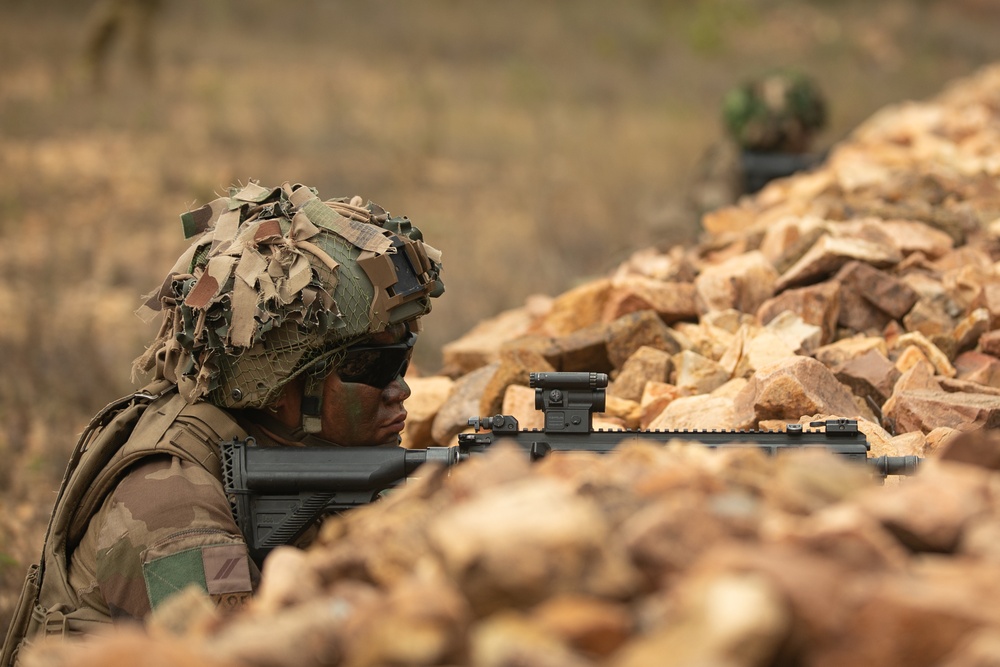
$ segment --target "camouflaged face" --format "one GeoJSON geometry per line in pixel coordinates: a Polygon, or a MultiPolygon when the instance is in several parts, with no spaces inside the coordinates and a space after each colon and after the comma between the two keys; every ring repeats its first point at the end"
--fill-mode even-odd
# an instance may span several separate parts
{"type": "Polygon", "coordinates": [[[826,104],[823,96],[813,81],[799,72],[781,71],[771,73],[736,88],[728,93],[723,104],[723,113],[726,126],[736,143],[746,150],[766,152],[785,152],[796,153],[806,151],[810,138],[826,124],[826,104]]]}
{"type": "Polygon", "coordinates": [[[430,311],[430,298],[442,294],[440,252],[422,242],[421,233],[404,218],[394,218],[372,202],[363,206],[361,198],[321,201],[313,188],[288,184],[268,189],[252,183],[181,217],[187,237],[198,236],[155,293],[150,294],[138,314],[147,320],[162,312],[161,331],[151,347],[135,362],[134,369],[175,383],[188,402],[204,398],[223,407],[263,407],[276,398],[282,386],[311,364],[336,357],[349,344],[386,329],[390,325],[415,319],[430,311]]]}

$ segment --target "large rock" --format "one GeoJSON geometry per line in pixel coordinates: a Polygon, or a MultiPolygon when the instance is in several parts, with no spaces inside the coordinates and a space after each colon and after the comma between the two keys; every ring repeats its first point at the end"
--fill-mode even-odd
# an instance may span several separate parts
{"type": "Polygon", "coordinates": [[[643,395],[645,387],[648,382],[666,382],[670,377],[673,366],[671,355],[665,351],[643,345],[633,355],[626,360],[617,376],[608,388],[608,394],[615,395],[633,401],[640,401],[643,395]]]}
{"type": "Polygon", "coordinates": [[[720,264],[706,267],[695,281],[699,296],[709,310],[724,310],[732,308],[748,313],[753,313],[765,301],[773,296],[778,275],[774,268],[761,252],[754,251],[730,259],[720,264]]]}
{"type": "Polygon", "coordinates": [[[544,428],[544,413],[535,407],[535,390],[526,386],[518,385],[509,385],[506,390],[501,410],[502,414],[512,416],[518,421],[519,428],[523,430],[540,429],[544,428]]]}
{"type": "Polygon", "coordinates": [[[681,344],[674,332],[664,324],[655,311],[645,310],[622,316],[607,325],[607,356],[613,368],[620,368],[640,347],[647,346],[673,354],[681,351],[681,344]]]}
{"type": "Polygon", "coordinates": [[[909,312],[918,299],[918,295],[907,285],[890,274],[863,262],[852,261],[843,266],[834,277],[844,288],[852,290],[873,306],[893,319],[900,320],[909,312]]]}
{"type": "Polygon", "coordinates": [[[979,384],[996,388],[1000,388],[1000,359],[991,355],[973,351],[968,351],[956,358],[954,364],[958,379],[974,382],[979,384]]]}
{"type": "Polygon", "coordinates": [[[595,324],[553,340],[545,349],[544,355],[546,359],[557,371],[570,371],[610,372],[614,367],[608,356],[608,325],[595,324]]]}
{"type": "Polygon", "coordinates": [[[985,308],[976,308],[956,324],[952,337],[954,341],[955,354],[961,353],[976,347],[982,336],[989,331],[991,317],[989,311],[985,308]]]}
{"type": "Polygon", "coordinates": [[[675,385],[663,382],[647,382],[640,400],[640,420],[639,429],[649,429],[651,424],[664,410],[674,400],[682,396],[682,392],[675,385]]]}
{"type": "Polygon", "coordinates": [[[954,241],[951,236],[922,222],[910,220],[885,220],[882,224],[883,228],[893,240],[905,257],[918,252],[924,256],[933,259],[944,256],[954,248],[954,241]]]}
{"type": "Polygon", "coordinates": [[[482,390],[477,414],[484,415],[493,415],[500,412],[507,388],[513,384],[528,386],[530,374],[534,372],[550,372],[554,370],[541,353],[528,349],[507,348],[501,352],[498,366],[482,390]]]}
{"type": "Polygon", "coordinates": [[[877,335],[893,320],[889,315],[864,298],[862,293],[846,285],[840,292],[840,309],[838,319],[838,325],[844,330],[872,335],[877,335]]]}
{"type": "Polygon", "coordinates": [[[945,377],[955,377],[956,371],[946,354],[936,345],[920,332],[913,331],[902,335],[897,338],[894,346],[896,350],[903,350],[910,346],[917,347],[934,367],[937,373],[945,377]]]}
{"type": "Polygon", "coordinates": [[[481,493],[470,501],[446,510],[428,525],[428,541],[438,553],[449,577],[460,585],[476,613],[482,615],[509,606],[519,607],[534,604],[557,593],[584,592],[579,585],[601,566],[603,543],[608,539],[609,527],[596,505],[573,493],[572,486],[553,480],[537,480],[532,484],[514,484],[481,493]]]}
{"type": "Polygon", "coordinates": [[[794,335],[787,330],[781,331],[778,326],[762,328],[745,326],[740,329],[729,347],[718,362],[733,377],[748,377],[759,368],[765,367],[796,356],[796,350],[802,346],[802,340],[794,341],[794,335]]]}
{"type": "Polygon", "coordinates": [[[733,399],[726,396],[714,396],[710,394],[679,397],[668,403],[664,409],[647,424],[650,430],[722,430],[735,428],[733,399]]]}
{"type": "Polygon", "coordinates": [[[527,332],[537,318],[528,306],[505,311],[490,319],[480,323],[460,338],[444,345],[442,349],[442,356],[446,374],[457,376],[463,375],[483,366],[498,360],[500,350],[503,344],[527,332]]]}
{"type": "Polygon", "coordinates": [[[984,353],[1000,359],[1000,328],[983,334],[980,338],[979,345],[979,349],[984,353]]]}
{"type": "Polygon", "coordinates": [[[760,250],[780,274],[784,272],[804,255],[819,239],[829,231],[829,223],[818,217],[817,216],[788,216],[767,227],[760,244],[760,250]]]}
{"type": "Polygon", "coordinates": [[[672,376],[673,384],[683,395],[704,394],[709,393],[729,380],[732,375],[723,365],[708,358],[686,349],[673,358],[674,371],[672,376]]]}
{"type": "Polygon", "coordinates": [[[988,476],[981,470],[968,466],[929,464],[920,474],[900,487],[899,491],[887,497],[879,497],[871,492],[861,501],[869,512],[897,536],[900,541],[913,551],[946,553],[955,551],[959,544],[964,528],[973,519],[987,512],[989,508],[988,476]]]}
{"type": "Polygon", "coordinates": [[[888,345],[883,338],[871,336],[855,336],[845,338],[817,349],[812,356],[829,368],[836,368],[853,359],[864,355],[873,350],[885,356],[889,355],[888,345]]]}
{"type": "Polygon", "coordinates": [[[849,360],[835,369],[835,375],[845,386],[849,387],[854,395],[873,401],[877,405],[882,405],[892,393],[896,382],[901,374],[889,360],[878,351],[873,349],[863,355],[849,360]]]}
{"type": "Polygon", "coordinates": [[[534,326],[550,336],[562,336],[601,322],[608,298],[612,291],[611,280],[603,279],[585,283],[560,295],[552,301],[550,311],[534,326]]]}
{"type": "Polygon", "coordinates": [[[631,275],[613,280],[612,289],[607,298],[602,320],[611,321],[629,313],[645,310],[654,310],[664,322],[668,324],[683,320],[696,321],[699,313],[696,287],[689,282],[669,282],[631,275]]]}
{"type": "Polygon", "coordinates": [[[956,322],[950,312],[957,312],[957,306],[941,300],[932,298],[921,298],[907,314],[902,321],[908,331],[922,334],[932,339],[948,334],[955,328],[956,322]]]}
{"type": "Polygon", "coordinates": [[[405,403],[407,414],[404,430],[401,435],[402,439],[402,446],[409,448],[421,448],[436,445],[432,433],[433,421],[450,395],[455,382],[444,375],[418,378],[406,379],[412,393],[405,403]]]}
{"type": "Polygon", "coordinates": [[[891,266],[901,261],[902,256],[898,248],[889,236],[881,231],[877,220],[868,220],[858,223],[842,223],[832,228],[833,233],[821,237],[795,264],[782,274],[775,285],[776,291],[817,282],[833,275],[842,267],[853,260],[863,262],[878,268],[891,266]]]}
{"type": "Polygon", "coordinates": [[[765,327],[765,332],[770,332],[774,334],[787,344],[796,354],[808,355],[823,344],[823,327],[806,322],[800,315],[789,311],[785,311],[768,322],[765,327]]]}
{"type": "Polygon", "coordinates": [[[995,276],[992,282],[981,286],[971,305],[977,308],[985,308],[989,314],[990,320],[990,329],[996,329],[1000,328],[1000,276],[995,276]]]}
{"type": "Polygon", "coordinates": [[[481,397],[485,388],[499,367],[501,362],[495,362],[465,375],[455,382],[448,397],[434,418],[431,431],[434,442],[441,446],[454,445],[453,439],[460,433],[469,428],[468,419],[486,415],[479,415],[481,397]]]}
{"type": "Polygon", "coordinates": [[[820,413],[837,415],[844,418],[864,417],[872,420],[869,410],[860,410],[849,390],[820,362],[806,357],[794,357],[757,371],[748,384],[734,399],[734,419],[739,428],[756,428],[760,420],[775,419],[786,419],[797,420],[800,416],[820,413]]]}
{"type": "Polygon", "coordinates": [[[929,389],[915,389],[895,392],[886,403],[882,410],[886,418],[894,422],[897,432],[918,431],[926,433],[938,427],[991,429],[1000,427],[1000,397],[994,394],[957,392],[929,389]]]}
{"type": "Polygon", "coordinates": [[[839,285],[831,280],[817,285],[787,290],[761,304],[755,313],[760,324],[767,324],[784,312],[789,311],[799,316],[804,322],[819,327],[822,333],[821,345],[830,344],[835,338],[841,305],[839,285]]]}

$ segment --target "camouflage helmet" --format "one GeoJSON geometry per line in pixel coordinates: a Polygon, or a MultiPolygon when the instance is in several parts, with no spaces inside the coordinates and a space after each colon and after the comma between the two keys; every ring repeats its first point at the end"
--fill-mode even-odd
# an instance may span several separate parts
{"type": "Polygon", "coordinates": [[[204,399],[225,408],[262,408],[277,398],[283,386],[308,368],[314,375],[318,366],[328,374],[348,346],[405,321],[415,325],[415,320],[431,310],[430,298],[442,294],[440,253],[422,241],[422,235],[406,218],[392,217],[376,204],[358,198],[321,201],[315,188],[287,184],[269,189],[252,182],[181,216],[186,238],[197,238],[137,313],[147,321],[162,312],[161,330],[152,345],[134,362],[134,370],[173,382],[188,402],[204,399]]]}
{"type": "Polygon", "coordinates": [[[826,101],[816,84],[806,75],[793,71],[775,71],[744,84],[728,92],[723,101],[724,123],[731,136],[740,147],[750,151],[800,153],[806,151],[814,134],[826,126],[826,101]]]}

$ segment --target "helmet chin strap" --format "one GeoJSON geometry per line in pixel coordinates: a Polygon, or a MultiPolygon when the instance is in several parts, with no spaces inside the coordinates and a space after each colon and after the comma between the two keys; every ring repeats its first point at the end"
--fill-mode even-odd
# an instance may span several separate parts
{"type": "MultiPolygon", "coordinates": [[[[308,434],[316,434],[322,430],[322,419],[321,415],[325,380],[325,375],[320,372],[306,372],[301,405],[302,420],[301,425],[304,432],[308,434]]],[[[327,364],[320,364],[325,368],[327,364]]]]}

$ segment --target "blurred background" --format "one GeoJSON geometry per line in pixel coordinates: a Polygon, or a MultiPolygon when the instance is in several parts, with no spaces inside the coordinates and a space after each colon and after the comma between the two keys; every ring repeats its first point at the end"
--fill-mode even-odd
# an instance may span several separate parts
{"type": "Polygon", "coordinates": [[[440,365],[440,347],[480,321],[537,293],[554,295],[610,269],[637,248],[693,243],[699,235],[699,211],[690,196],[702,175],[706,153],[723,138],[721,101],[731,87],[772,67],[793,66],[811,75],[828,99],[828,121],[816,148],[827,148],[884,105],[932,96],[952,80],[1000,58],[1000,4],[992,0],[801,0],[463,1],[205,0],[113,1],[0,0],[0,461],[0,624],[28,561],[35,558],[66,455],[93,412],[131,388],[130,364],[156,332],[132,314],[186,246],[177,214],[213,199],[230,185],[253,179],[270,186],[286,181],[313,184],[324,198],[359,195],[414,220],[444,255],[446,293],[427,320],[417,364],[427,374],[440,365]]]}

